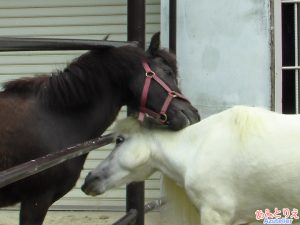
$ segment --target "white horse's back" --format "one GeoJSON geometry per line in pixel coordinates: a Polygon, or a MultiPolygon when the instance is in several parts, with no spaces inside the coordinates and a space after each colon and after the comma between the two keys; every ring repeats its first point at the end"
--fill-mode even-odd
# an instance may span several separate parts
{"type": "MultiPolygon", "coordinates": [[[[176,132],[158,129],[148,129],[135,120],[127,119],[120,123],[115,131],[118,137],[115,149],[88,177],[85,184],[87,192],[91,194],[99,194],[113,187],[134,181],[139,181],[145,179],[155,170],[159,170],[185,188],[187,194],[200,213],[202,225],[220,225],[245,224],[254,221],[256,210],[292,208],[299,209],[300,202],[300,116],[292,115],[284,115],[253,107],[237,106],[205,119],[198,123],[176,132]]],[[[184,206],[184,199],[176,196],[178,192],[173,192],[175,196],[175,201],[180,207],[184,206]]],[[[172,192],[170,185],[165,188],[167,194],[172,192]]]]}
{"type": "Polygon", "coordinates": [[[299,208],[300,204],[300,116],[292,115],[283,115],[258,108],[241,106],[237,106],[213,116],[195,125],[195,129],[210,131],[210,132],[198,137],[199,142],[204,142],[199,147],[197,156],[191,164],[196,166],[190,167],[189,180],[186,181],[187,189],[196,187],[200,188],[198,193],[189,192],[192,198],[196,195],[201,196],[195,203],[199,208],[204,204],[211,204],[217,207],[231,208],[235,213],[237,220],[244,218],[253,219],[255,210],[268,208],[274,210],[275,207],[280,208],[299,208]],[[208,193],[203,190],[210,190],[208,193]]]}

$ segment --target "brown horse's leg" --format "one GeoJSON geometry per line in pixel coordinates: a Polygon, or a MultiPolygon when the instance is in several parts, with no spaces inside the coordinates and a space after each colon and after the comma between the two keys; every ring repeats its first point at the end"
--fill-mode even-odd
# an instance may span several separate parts
{"type": "Polygon", "coordinates": [[[43,222],[49,208],[53,202],[52,197],[48,196],[47,196],[46,192],[45,194],[40,196],[35,196],[34,198],[28,199],[23,200],[21,203],[20,215],[19,222],[20,225],[42,225],[43,222]]]}

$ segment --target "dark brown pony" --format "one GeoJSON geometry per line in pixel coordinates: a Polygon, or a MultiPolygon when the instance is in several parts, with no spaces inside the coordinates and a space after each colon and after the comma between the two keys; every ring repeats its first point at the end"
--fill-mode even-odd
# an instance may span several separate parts
{"type": "MultiPolygon", "coordinates": [[[[147,52],[135,47],[105,47],[84,54],[70,64],[62,71],[54,73],[50,76],[44,76],[29,78],[23,78],[6,83],[0,97],[0,171],[30,160],[101,135],[104,131],[115,119],[120,109],[125,104],[138,112],[145,76],[145,72],[141,61],[147,61],[150,66],[158,75],[173,90],[178,91],[176,76],[176,61],[172,55],[163,50],[159,49],[159,35],[155,35],[152,39],[150,46],[147,52]]],[[[73,188],[79,176],[87,155],[71,160],[33,176],[0,189],[0,207],[8,206],[20,202],[21,206],[20,215],[20,225],[38,225],[42,224],[48,209],[52,204],[73,188]]],[[[176,130],[184,128],[188,125],[196,122],[200,119],[196,110],[189,102],[175,98],[171,103],[167,113],[168,119],[167,123],[170,128],[176,130]]],[[[154,82],[150,87],[146,107],[156,112],[159,111],[167,95],[164,89],[154,82]]]]}

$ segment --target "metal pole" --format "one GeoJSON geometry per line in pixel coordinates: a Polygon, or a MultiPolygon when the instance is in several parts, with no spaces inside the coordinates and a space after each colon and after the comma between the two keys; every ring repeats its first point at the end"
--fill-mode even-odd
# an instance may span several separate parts
{"type": "Polygon", "coordinates": [[[128,22],[127,27],[127,35],[128,41],[138,41],[139,48],[140,47],[144,49],[145,47],[145,0],[127,0],[127,4],[128,9],[127,14],[127,18],[128,22]]]}
{"type": "MultiPolygon", "coordinates": [[[[127,27],[128,37],[128,41],[138,41],[138,45],[142,48],[145,48],[145,0],[127,0],[128,13],[127,17],[128,21],[127,27]]],[[[137,182],[139,183],[134,183],[127,185],[126,192],[126,211],[128,212],[132,209],[137,209],[138,213],[135,225],[144,225],[144,195],[145,197],[144,190],[144,182],[137,182]]],[[[132,112],[128,109],[128,115],[132,112]]]]}
{"type": "Polygon", "coordinates": [[[169,0],[169,47],[170,51],[176,54],[176,32],[177,14],[177,1],[175,0],[169,0]]]}
{"type": "Polygon", "coordinates": [[[137,46],[133,43],[116,41],[86,40],[82,39],[78,40],[74,39],[63,39],[41,38],[24,38],[4,37],[0,37],[0,51],[32,51],[55,50],[88,50],[93,49],[100,48],[104,46],[110,46],[119,47],[129,45],[137,46]]]}

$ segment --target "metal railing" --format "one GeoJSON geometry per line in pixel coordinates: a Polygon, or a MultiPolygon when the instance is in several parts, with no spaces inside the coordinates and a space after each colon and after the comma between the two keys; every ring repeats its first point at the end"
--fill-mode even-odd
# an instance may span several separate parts
{"type": "Polygon", "coordinates": [[[104,46],[108,46],[119,47],[128,45],[137,46],[137,42],[132,42],[110,41],[97,40],[71,39],[65,39],[43,38],[27,38],[5,37],[0,37],[0,51],[6,51],[4,52],[13,51],[36,51],[59,50],[90,50],[100,48],[104,46]]]}
{"type": "Polygon", "coordinates": [[[86,154],[95,149],[106,145],[112,143],[113,139],[113,134],[109,134],[98,138],[90,140],[81,144],[78,144],[74,146],[69,147],[57,152],[43,156],[33,160],[29,161],[8,169],[4,171],[0,172],[0,188],[10,184],[38,173],[55,166],[64,162],[67,160],[86,154]]]}

